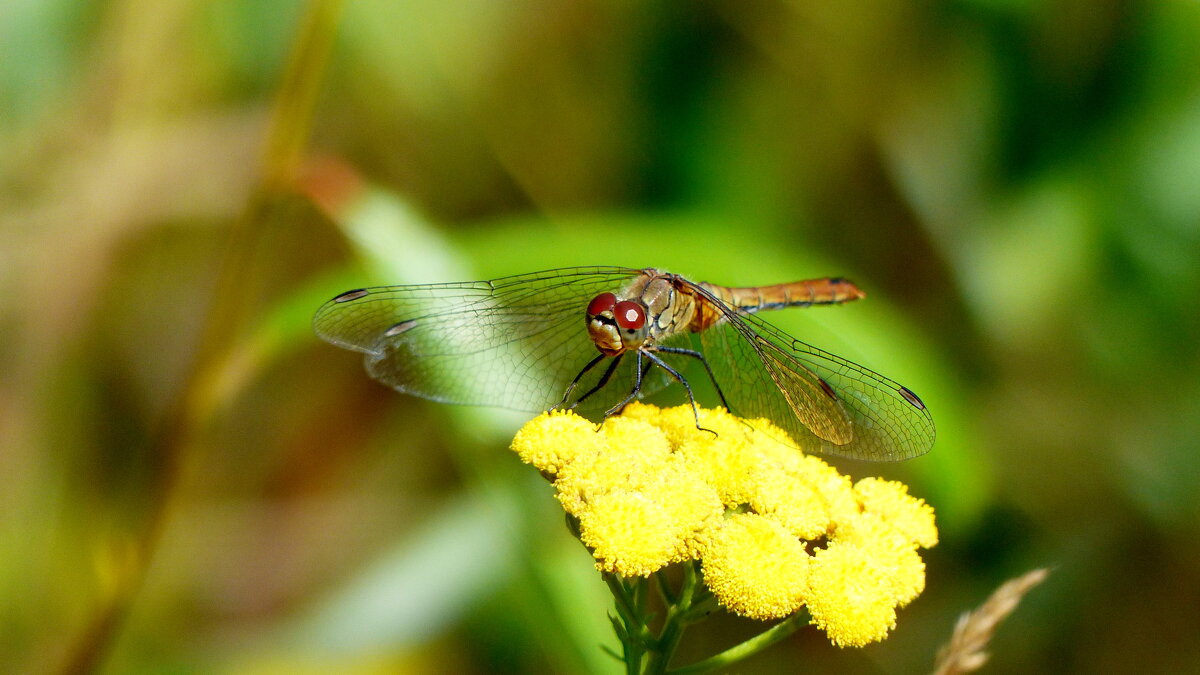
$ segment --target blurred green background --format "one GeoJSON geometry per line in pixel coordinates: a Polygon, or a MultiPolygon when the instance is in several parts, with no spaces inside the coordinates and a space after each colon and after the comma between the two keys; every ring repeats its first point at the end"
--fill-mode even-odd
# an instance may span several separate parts
{"type": "MultiPolygon", "coordinates": [[[[901,465],[838,464],[853,475],[899,478],[938,509],[943,542],[927,554],[928,586],[884,644],[841,651],[807,630],[747,663],[741,672],[926,672],[959,613],[978,605],[1001,581],[1039,565],[1054,571],[998,631],[989,672],[1200,672],[1200,360],[1200,4],[1190,0],[862,2],[839,10],[820,2],[381,1],[7,0],[0,7],[0,664],[3,672],[612,672],[607,592],[564,527],[548,486],[505,448],[523,416],[447,406],[399,395],[367,379],[357,356],[317,341],[310,314],[332,294],[366,284],[471,280],[575,264],[652,265],[717,283],[748,285],[830,275],[852,277],[870,297],[846,307],[787,311],[771,318],[803,339],[887,374],[922,394],[940,432],[932,454],[901,465]]],[[[758,624],[723,616],[689,632],[678,664],[703,657],[757,631],[758,624]]]]}

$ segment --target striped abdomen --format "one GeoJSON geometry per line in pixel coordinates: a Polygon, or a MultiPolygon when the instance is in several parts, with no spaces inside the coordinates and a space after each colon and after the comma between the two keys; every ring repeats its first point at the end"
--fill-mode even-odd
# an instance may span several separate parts
{"type": "MultiPolygon", "coordinates": [[[[747,314],[765,310],[844,303],[865,297],[865,293],[852,282],[842,278],[821,278],[767,286],[749,287],[725,287],[703,282],[697,284],[740,313],[747,314]]],[[[696,296],[697,308],[689,327],[692,332],[704,330],[719,322],[723,315],[701,297],[696,296]]]]}

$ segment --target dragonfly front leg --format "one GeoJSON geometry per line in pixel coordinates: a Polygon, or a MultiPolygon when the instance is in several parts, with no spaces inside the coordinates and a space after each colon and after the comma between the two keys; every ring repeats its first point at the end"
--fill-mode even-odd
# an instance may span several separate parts
{"type": "MultiPolygon", "coordinates": [[[[606,385],[615,371],[620,361],[624,354],[622,353],[613,358],[610,364],[602,375],[598,383],[577,399],[569,408],[573,409],[579,405],[606,385]]],[[[606,358],[606,355],[600,354],[585,366],[583,370],[574,379],[564,395],[563,401],[559,404],[560,406],[565,404],[569,396],[583,376],[604,358],[606,358]]]]}
{"type": "Polygon", "coordinates": [[[639,394],[641,389],[643,380],[652,364],[648,362],[643,365],[643,358],[644,352],[639,349],[636,357],[637,363],[636,368],[637,375],[635,383],[629,395],[624,399],[605,412],[605,419],[618,413],[639,394]]]}
{"type": "MultiPolygon", "coordinates": [[[[688,380],[669,364],[648,350],[637,350],[637,381],[634,385],[634,390],[615,406],[611,407],[604,413],[604,417],[612,417],[633,400],[642,389],[642,379],[650,371],[650,366],[655,365],[664,370],[680,384],[688,394],[688,401],[691,406],[691,414],[696,420],[696,430],[707,431],[715,437],[717,432],[700,426],[700,411],[696,410],[696,395],[691,393],[691,385],[688,380]],[[642,366],[642,357],[647,359],[646,365],[642,366]]],[[[678,353],[672,350],[661,350],[667,352],[678,353]]]]}
{"type": "MultiPolygon", "coordinates": [[[[696,401],[690,385],[684,377],[677,371],[664,361],[649,351],[644,352],[639,349],[639,356],[644,353],[647,358],[667,372],[684,387],[687,394],[693,411],[696,427],[699,431],[705,431],[713,434],[714,436],[718,435],[716,431],[703,427],[700,423],[696,401]]],[[[662,351],[674,351],[670,349],[662,351]]]]}

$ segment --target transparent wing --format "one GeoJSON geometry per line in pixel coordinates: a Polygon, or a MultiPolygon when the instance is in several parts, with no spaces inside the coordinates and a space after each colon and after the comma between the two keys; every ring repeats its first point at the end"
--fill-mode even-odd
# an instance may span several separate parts
{"type": "MultiPolygon", "coordinates": [[[[478,282],[377,287],[346,292],[325,303],[314,315],[314,328],[321,338],[335,345],[364,353],[366,370],[372,377],[401,392],[443,402],[494,406],[536,412],[558,405],[571,381],[600,353],[587,335],[585,314],[588,301],[601,292],[619,292],[643,270],[614,267],[591,267],[559,269],[478,282]]],[[[630,353],[619,362],[608,383],[576,409],[587,415],[606,410],[632,391],[636,375],[636,356],[630,353]]],[[[575,390],[576,397],[593,389],[612,361],[604,358],[581,379],[575,390]]],[[[642,385],[644,394],[664,386],[665,380],[657,374],[642,385]]]]}
{"type": "Polygon", "coordinates": [[[717,304],[726,320],[700,334],[703,350],[734,413],[746,418],[767,418],[786,432],[803,451],[874,461],[891,461],[911,458],[925,453],[933,446],[935,431],[931,415],[913,392],[882,375],[794,338],[756,315],[738,313],[699,286],[691,285],[700,300],[717,304]]]}

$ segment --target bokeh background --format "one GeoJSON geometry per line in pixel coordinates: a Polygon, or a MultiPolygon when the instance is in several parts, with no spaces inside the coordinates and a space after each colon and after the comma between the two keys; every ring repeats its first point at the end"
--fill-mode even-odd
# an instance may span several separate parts
{"type": "MultiPolygon", "coordinates": [[[[368,380],[356,355],[318,342],[309,325],[313,309],[337,292],[362,285],[467,280],[580,264],[651,265],[725,284],[759,284],[830,275],[852,277],[870,296],[850,306],[785,312],[772,319],[801,338],[887,374],[920,393],[933,411],[940,434],[932,454],[900,465],[838,464],[849,473],[902,479],[938,509],[943,542],[927,554],[929,586],[882,645],[841,651],[807,630],[746,663],[742,672],[926,672],[957,618],[1006,579],[1040,565],[1053,571],[997,632],[990,672],[1197,672],[1200,668],[1200,311],[1200,5],[1192,0],[944,0],[929,2],[546,1],[10,0],[0,6],[0,670],[7,672],[613,672],[607,592],[564,527],[548,486],[505,448],[523,416],[447,406],[399,395],[368,380]]],[[[724,616],[690,631],[678,664],[710,654],[756,632],[757,624],[724,616]]]]}

